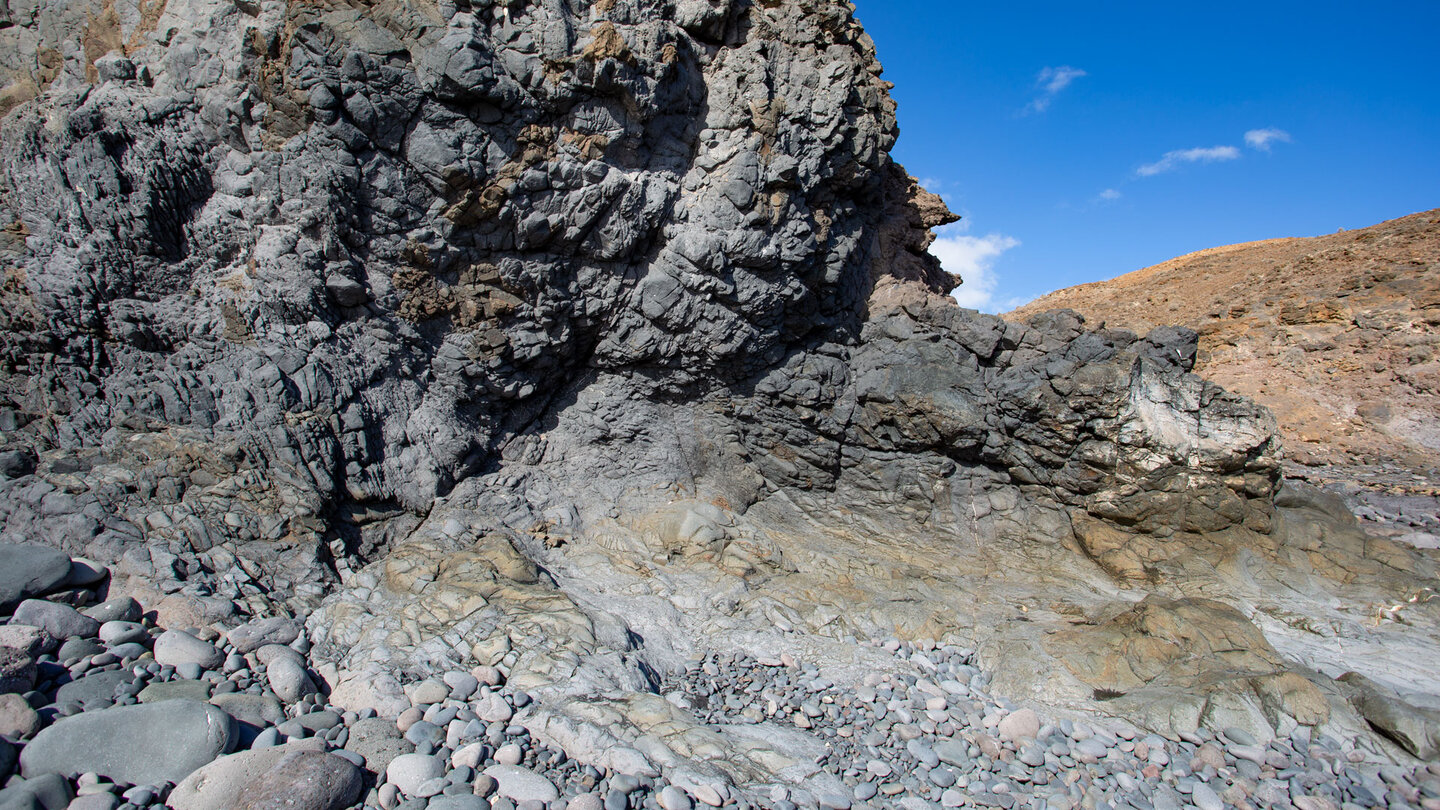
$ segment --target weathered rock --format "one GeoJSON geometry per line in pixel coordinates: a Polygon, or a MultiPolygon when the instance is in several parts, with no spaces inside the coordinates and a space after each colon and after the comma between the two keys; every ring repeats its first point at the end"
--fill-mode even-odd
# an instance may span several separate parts
{"type": "Polygon", "coordinates": [[[367,769],[376,774],[384,774],[392,760],[401,755],[413,753],[416,748],[400,734],[393,720],[381,717],[357,720],[349,729],[349,738],[345,748],[364,757],[367,769]]]}
{"type": "Polygon", "coordinates": [[[361,771],[343,758],[315,750],[299,750],[294,746],[279,747],[243,752],[222,757],[192,773],[175,788],[167,803],[176,810],[206,810],[223,807],[239,810],[257,810],[281,806],[307,810],[338,810],[354,803],[359,797],[362,787],[361,771]]]}
{"type": "Polygon", "coordinates": [[[62,640],[74,636],[91,638],[98,634],[100,623],[94,619],[84,615],[67,605],[41,600],[31,599],[20,603],[16,608],[12,620],[17,624],[39,627],[55,640],[62,640]]]}
{"type": "Polygon", "coordinates": [[[177,666],[183,664],[195,664],[204,669],[215,669],[223,663],[224,655],[215,645],[180,630],[167,630],[155,639],[153,650],[156,661],[163,665],[177,666]]]}
{"type": "Polygon", "coordinates": [[[103,623],[113,621],[138,622],[142,616],[142,610],[140,604],[132,597],[127,596],[110,600],[83,610],[83,613],[103,623]]]}
{"type": "Polygon", "coordinates": [[[268,680],[277,697],[287,703],[295,702],[305,695],[316,692],[317,688],[303,664],[293,658],[282,656],[269,661],[266,672],[268,680]]]}
{"type": "Polygon", "coordinates": [[[288,645],[298,637],[300,628],[291,620],[283,617],[273,617],[252,620],[228,632],[228,639],[237,652],[244,654],[269,644],[288,645]]]}
{"type": "Polygon", "coordinates": [[[1440,711],[1416,706],[1406,701],[1393,691],[1355,672],[1347,672],[1338,680],[1351,689],[1351,702],[1368,723],[1414,756],[1424,760],[1431,760],[1440,755],[1440,711]]]}
{"type": "Polygon", "coordinates": [[[7,810],[65,810],[74,795],[70,785],[65,779],[54,774],[46,774],[14,784],[0,791],[0,808],[7,810]]]}
{"type": "Polygon", "coordinates": [[[28,778],[39,774],[55,773],[72,776],[84,773],[94,773],[135,784],[154,784],[176,782],[227,751],[232,741],[232,719],[218,708],[191,701],[177,700],[153,704],[118,707],[66,717],[39,732],[22,751],[20,761],[22,773],[28,778]]]}
{"type": "Polygon", "coordinates": [[[86,675],[63,685],[56,691],[56,703],[73,702],[88,705],[108,706],[113,702],[117,687],[135,681],[135,674],[126,670],[111,670],[86,675]]]}
{"type": "Polygon", "coordinates": [[[35,685],[37,671],[34,658],[27,652],[16,648],[0,646],[0,694],[26,692],[35,685]]]}
{"type": "Polygon", "coordinates": [[[17,694],[8,694],[0,693],[0,736],[16,739],[22,739],[28,737],[40,728],[40,717],[25,699],[17,694]]]}
{"type": "Polygon", "coordinates": [[[11,605],[29,597],[41,595],[61,585],[70,574],[70,558],[58,550],[41,546],[0,543],[0,607],[11,605]]]}
{"type": "Polygon", "coordinates": [[[258,695],[236,692],[238,693],[216,694],[208,699],[211,704],[217,706],[239,722],[250,725],[258,729],[284,722],[286,718],[283,706],[272,697],[265,695],[258,695]]]}
{"type": "Polygon", "coordinates": [[[445,770],[445,763],[440,758],[424,754],[407,753],[394,757],[385,768],[385,774],[388,782],[395,785],[406,795],[412,795],[426,781],[442,776],[445,770]]]}
{"type": "Polygon", "coordinates": [[[511,765],[494,765],[484,769],[484,774],[498,781],[498,793],[517,802],[533,800],[547,802],[557,799],[560,795],[553,783],[544,777],[527,768],[511,765]]]}

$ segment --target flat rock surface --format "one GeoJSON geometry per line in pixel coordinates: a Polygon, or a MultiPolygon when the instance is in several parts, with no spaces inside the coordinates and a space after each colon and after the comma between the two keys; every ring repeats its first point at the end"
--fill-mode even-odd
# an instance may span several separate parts
{"type": "Polygon", "coordinates": [[[21,770],[27,777],[49,773],[72,775],[94,773],[135,784],[156,784],[167,781],[175,782],[224,753],[232,743],[231,718],[218,708],[193,701],[177,700],[145,705],[118,707],[66,717],[38,733],[21,753],[21,770]]]}

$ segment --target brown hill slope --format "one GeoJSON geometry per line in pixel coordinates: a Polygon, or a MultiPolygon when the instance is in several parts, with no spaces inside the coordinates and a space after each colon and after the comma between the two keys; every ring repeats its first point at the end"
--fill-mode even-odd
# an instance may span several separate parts
{"type": "MultiPolygon", "coordinates": [[[[1203,250],[1110,280],[1056,291],[1006,315],[1021,319],[1048,309],[1072,308],[1094,321],[1143,333],[1158,324],[1182,324],[1201,335],[1198,372],[1271,408],[1281,425],[1293,473],[1324,482],[1352,482],[1404,502],[1406,496],[1435,496],[1440,460],[1440,208],[1364,228],[1319,237],[1275,239],[1203,250]]],[[[1403,509],[1391,509],[1401,524],[1428,525],[1434,520],[1407,519],[1403,509]]]]}

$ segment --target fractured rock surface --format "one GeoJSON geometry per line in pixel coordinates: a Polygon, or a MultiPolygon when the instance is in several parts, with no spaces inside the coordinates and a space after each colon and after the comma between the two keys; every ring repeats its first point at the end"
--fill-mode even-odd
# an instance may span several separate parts
{"type": "MultiPolygon", "coordinates": [[[[122,8],[79,0],[11,11],[0,33],[0,173],[6,229],[0,241],[0,541],[62,549],[67,573],[5,574],[17,608],[7,633],[32,616],[50,650],[3,646],[7,688],[66,688],[68,718],[39,731],[20,758],[40,757],[57,733],[122,712],[165,718],[231,682],[251,697],[209,697],[243,722],[232,737],[260,748],[309,735],[350,739],[390,777],[366,802],[444,796],[448,777],[524,801],[560,792],[559,776],[670,806],[802,795],[837,808],[867,790],[815,765],[833,728],[801,707],[787,729],[685,703],[670,686],[711,653],[804,661],[833,686],[853,690],[877,671],[910,678],[925,658],[896,661],[881,641],[941,641],[995,693],[1075,716],[1113,715],[1155,734],[1293,751],[1313,738],[1363,759],[1409,761],[1421,738],[1356,690],[1363,676],[1417,707],[1440,693],[1435,673],[1414,666],[1440,650],[1435,553],[1368,534],[1320,491],[1282,480],[1275,421],[1266,410],[1193,374],[1198,336],[1187,329],[1093,330],[1067,310],[1011,322],[957,308],[950,279],[924,250],[950,213],[890,160],[895,111],[871,44],[844,3],[735,0],[381,3],[180,0],[122,8]]],[[[1051,739],[1097,762],[1110,749],[1005,709],[1003,738],[968,741],[965,760],[1047,759],[1024,739],[1051,739]]],[[[276,763],[320,805],[354,799],[347,767],[317,755],[276,763]]],[[[914,735],[875,768],[938,767],[914,735]]],[[[260,803],[271,787],[229,785],[260,803]]]]}

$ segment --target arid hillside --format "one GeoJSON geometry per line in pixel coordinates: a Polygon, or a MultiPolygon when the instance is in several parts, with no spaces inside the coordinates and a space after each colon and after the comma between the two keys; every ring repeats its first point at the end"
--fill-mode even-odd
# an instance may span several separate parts
{"type": "MultiPolygon", "coordinates": [[[[1440,461],[1440,211],[1436,209],[1368,227],[1319,237],[1275,239],[1203,250],[1110,280],[1056,291],[1006,315],[1022,319],[1046,310],[1069,307],[1085,315],[1091,327],[1103,323],[1143,333],[1157,324],[1181,324],[1200,333],[1200,353],[1196,371],[1235,392],[1254,398],[1273,409],[1281,427],[1292,472],[1328,484],[1351,483],[1393,501],[1435,495],[1440,461]]],[[[1407,524],[1405,509],[1393,510],[1400,523],[1407,524]]]]}

